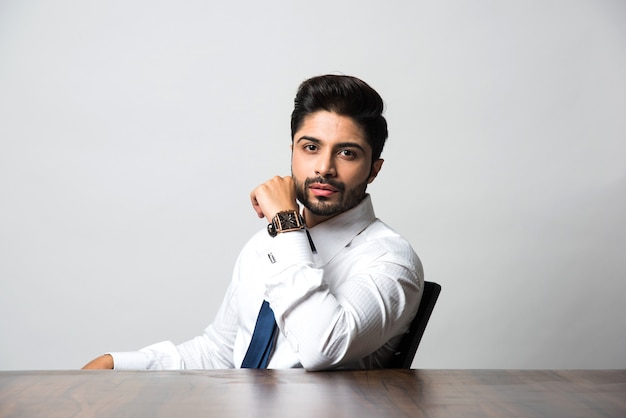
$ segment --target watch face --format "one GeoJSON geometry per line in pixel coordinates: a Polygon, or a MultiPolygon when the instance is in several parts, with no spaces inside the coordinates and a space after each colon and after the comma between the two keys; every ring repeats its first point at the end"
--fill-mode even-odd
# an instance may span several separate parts
{"type": "MultiPolygon", "coordinates": [[[[296,210],[286,211],[278,212],[273,219],[272,224],[276,233],[304,229],[304,224],[300,215],[296,210]]],[[[271,232],[269,228],[268,231],[272,235],[273,230],[271,232]]]]}
{"type": "Polygon", "coordinates": [[[288,212],[279,212],[279,218],[281,226],[281,230],[287,229],[296,228],[300,226],[298,213],[294,211],[288,212]]]}

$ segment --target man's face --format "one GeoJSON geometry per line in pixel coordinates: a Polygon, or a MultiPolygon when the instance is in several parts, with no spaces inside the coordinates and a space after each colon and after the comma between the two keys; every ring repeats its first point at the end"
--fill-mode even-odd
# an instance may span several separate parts
{"type": "Polygon", "coordinates": [[[294,135],[292,147],[292,176],[295,180],[298,200],[305,206],[305,215],[308,227],[312,226],[358,205],[364,197],[367,185],[373,181],[382,166],[383,160],[379,159],[372,164],[372,151],[360,127],[351,118],[326,111],[319,111],[306,116],[301,127],[294,135]]]}

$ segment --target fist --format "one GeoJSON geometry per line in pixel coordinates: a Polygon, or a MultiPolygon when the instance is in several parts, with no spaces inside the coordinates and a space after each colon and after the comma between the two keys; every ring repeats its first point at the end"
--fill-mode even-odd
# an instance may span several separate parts
{"type": "Polygon", "coordinates": [[[298,210],[296,198],[296,193],[295,182],[292,177],[288,176],[284,177],[276,176],[255,188],[250,195],[252,206],[259,218],[265,217],[269,223],[277,212],[288,210],[298,210]]]}

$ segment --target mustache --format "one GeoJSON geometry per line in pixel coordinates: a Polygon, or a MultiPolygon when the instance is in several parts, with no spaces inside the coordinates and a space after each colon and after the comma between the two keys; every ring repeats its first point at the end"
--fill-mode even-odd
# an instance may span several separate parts
{"type": "Polygon", "coordinates": [[[344,183],[336,181],[335,180],[322,177],[315,177],[313,178],[306,178],[304,185],[305,189],[309,187],[313,183],[325,184],[330,186],[341,192],[345,192],[345,187],[344,183]]]}

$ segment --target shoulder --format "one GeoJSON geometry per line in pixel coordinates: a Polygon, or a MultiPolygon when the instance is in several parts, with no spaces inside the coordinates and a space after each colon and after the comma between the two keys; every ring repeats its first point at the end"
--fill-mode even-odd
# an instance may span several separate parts
{"type": "Polygon", "coordinates": [[[379,219],[376,219],[360,234],[367,243],[377,243],[381,245],[387,245],[396,248],[402,248],[414,252],[411,245],[408,240],[388,225],[379,219]]]}
{"type": "Polygon", "coordinates": [[[357,238],[363,246],[367,247],[372,253],[384,260],[409,267],[415,271],[419,277],[423,275],[421,262],[409,241],[388,225],[379,219],[375,219],[357,238]]]}

